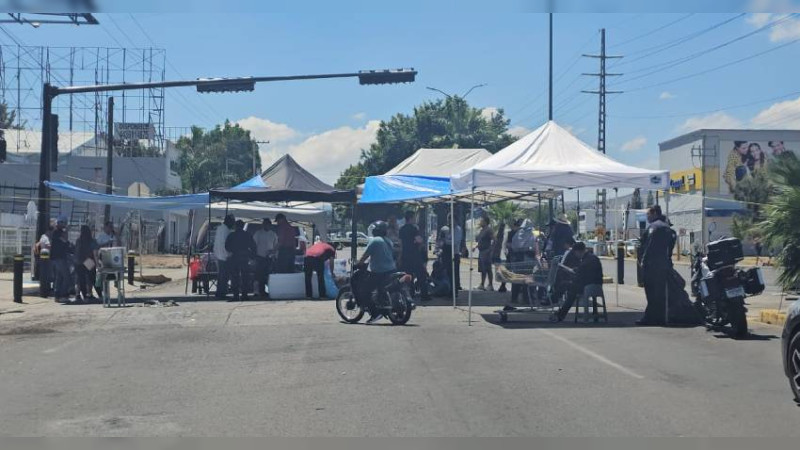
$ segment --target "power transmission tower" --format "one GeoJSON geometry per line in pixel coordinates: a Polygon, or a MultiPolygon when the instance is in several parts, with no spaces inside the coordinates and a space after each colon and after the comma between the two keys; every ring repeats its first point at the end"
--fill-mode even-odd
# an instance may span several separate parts
{"type": "MultiPolygon", "coordinates": [[[[622,93],[622,91],[608,91],[606,88],[606,76],[620,76],[620,73],[606,73],[606,63],[607,59],[613,59],[622,58],[622,56],[612,56],[606,54],[606,48],[605,29],[601,29],[601,36],[600,55],[583,54],[584,57],[595,58],[599,59],[600,63],[600,69],[598,73],[585,73],[582,75],[591,76],[595,76],[599,78],[599,89],[596,91],[589,91],[583,90],[582,93],[597,94],[599,98],[598,133],[598,142],[597,147],[599,151],[606,154],[606,94],[622,93]]],[[[597,190],[596,201],[596,225],[604,230],[606,229],[607,193],[605,189],[597,190]]],[[[599,239],[604,240],[604,236],[599,239]]]]}

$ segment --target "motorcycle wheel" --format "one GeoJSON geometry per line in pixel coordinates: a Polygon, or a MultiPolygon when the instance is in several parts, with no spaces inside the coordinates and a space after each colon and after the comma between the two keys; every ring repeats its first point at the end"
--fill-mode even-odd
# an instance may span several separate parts
{"type": "Polygon", "coordinates": [[[365,311],[356,301],[351,288],[345,287],[340,290],[335,303],[337,312],[341,319],[350,324],[357,323],[363,318],[365,311]]]}
{"type": "Polygon", "coordinates": [[[787,359],[788,357],[789,379],[791,388],[797,402],[800,403],[800,332],[797,332],[791,341],[789,345],[787,359]]]}
{"type": "Polygon", "coordinates": [[[748,333],[748,329],[746,313],[746,309],[743,304],[737,304],[731,306],[728,312],[733,336],[736,338],[741,338],[747,336],[748,333]]]}
{"type": "Polygon", "coordinates": [[[410,319],[412,309],[411,304],[411,300],[408,293],[405,290],[400,292],[391,293],[391,311],[388,315],[389,320],[391,321],[393,325],[405,325],[410,319]]]}

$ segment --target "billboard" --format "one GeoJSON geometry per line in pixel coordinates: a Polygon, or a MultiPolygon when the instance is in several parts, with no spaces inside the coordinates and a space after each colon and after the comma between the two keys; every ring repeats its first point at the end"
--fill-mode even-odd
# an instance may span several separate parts
{"type": "Polygon", "coordinates": [[[738,200],[748,201],[748,198],[739,198],[746,196],[744,184],[762,183],[766,182],[770,166],[780,163],[781,158],[788,157],[792,155],[800,157],[800,142],[786,142],[778,140],[758,141],[734,140],[721,140],[719,144],[720,156],[720,182],[719,193],[730,195],[738,200]],[[740,184],[740,189],[737,190],[736,186],[740,184]]]}

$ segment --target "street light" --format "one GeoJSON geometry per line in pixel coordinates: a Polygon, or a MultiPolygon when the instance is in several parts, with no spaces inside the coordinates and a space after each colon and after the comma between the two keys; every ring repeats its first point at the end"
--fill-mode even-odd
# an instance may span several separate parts
{"type": "MultiPolygon", "coordinates": [[[[483,83],[485,84],[480,84],[473,86],[469,89],[459,98],[465,99],[475,89],[487,86],[487,84],[483,83]]],[[[425,88],[432,91],[438,92],[444,95],[449,98],[458,97],[460,96],[456,95],[452,95],[437,88],[428,86],[425,88]]]]}

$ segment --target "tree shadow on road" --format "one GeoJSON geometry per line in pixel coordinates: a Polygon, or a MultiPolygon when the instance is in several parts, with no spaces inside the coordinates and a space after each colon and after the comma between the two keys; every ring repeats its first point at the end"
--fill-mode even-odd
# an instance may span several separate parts
{"type": "Polygon", "coordinates": [[[510,312],[506,321],[503,321],[499,313],[487,313],[479,315],[487,322],[508,329],[562,328],[617,328],[636,327],[635,322],[642,318],[642,313],[637,311],[610,311],[608,314],[608,324],[602,318],[597,322],[591,321],[587,323],[580,318],[577,323],[574,320],[574,313],[570,313],[562,322],[551,322],[549,314],[543,312],[531,313],[510,312]]]}

